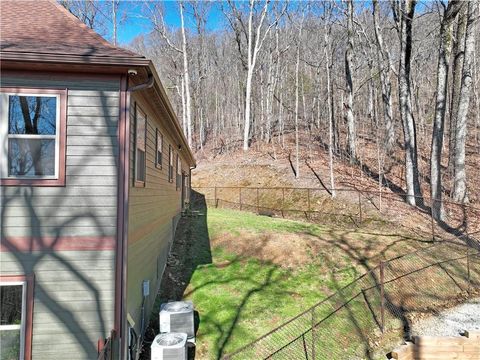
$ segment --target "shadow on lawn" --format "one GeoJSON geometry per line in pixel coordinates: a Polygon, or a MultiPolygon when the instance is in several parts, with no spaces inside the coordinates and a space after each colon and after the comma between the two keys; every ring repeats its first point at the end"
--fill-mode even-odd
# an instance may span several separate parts
{"type": "MultiPolygon", "coordinates": [[[[192,190],[190,212],[179,221],[165,270],[163,274],[159,292],[152,310],[149,326],[146,331],[141,355],[139,359],[150,359],[150,345],[154,338],[159,332],[159,313],[161,304],[170,301],[176,301],[181,300],[194,272],[198,266],[212,263],[212,257],[210,245],[210,240],[207,223],[207,208],[204,195],[192,190]]],[[[199,315],[196,311],[195,316],[195,331],[198,331],[199,321],[199,315]]],[[[194,358],[194,349],[189,349],[189,358],[194,358]]]]}
{"type": "MultiPolygon", "coordinates": [[[[434,314],[443,308],[455,305],[478,293],[480,276],[479,269],[470,259],[470,269],[466,259],[454,259],[470,249],[458,243],[446,241],[429,249],[392,259],[385,264],[384,294],[385,320],[381,321],[381,277],[379,268],[373,266],[367,256],[358,247],[352,246],[344,236],[338,236],[335,246],[355,262],[363,267],[366,273],[345,287],[332,272],[331,277],[336,293],[318,308],[334,309],[317,322],[312,333],[317,332],[317,347],[321,348],[333,338],[347,348],[356,342],[360,345],[363,357],[367,359],[376,358],[374,352],[381,348],[397,346],[399,339],[411,340],[412,314],[434,314]],[[385,332],[382,336],[382,326],[385,326],[385,332]],[[437,252],[436,247],[440,248],[437,252]]],[[[330,358],[335,358],[341,354],[333,351],[330,358]]],[[[305,358],[309,355],[306,347],[305,358]]],[[[330,262],[329,266],[336,265],[330,262]]]]}

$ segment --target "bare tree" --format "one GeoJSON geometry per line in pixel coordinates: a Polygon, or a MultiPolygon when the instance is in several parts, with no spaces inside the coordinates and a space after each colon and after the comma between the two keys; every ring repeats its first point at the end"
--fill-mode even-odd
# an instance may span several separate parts
{"type": "Polygon", "coordinates": [[[348,153],[350,157],[350,162],[353,163],[356,161],[356,137],[355,120],[353,112],[353,98],[354,94],[352,74],[353,41],[353,15],[354,11],[353,6],[353,0],[347,0],[347,33],[348,43],[345,52],[345,74],[347,102],[344,104],[345,108],[348,131],[348,153]]]}
{"type": "Polygon", "coordinates": [[[186,32],[184,20],[184,2],[180,0],[178,4],[181,24],[181,45],[177,46],[170,37],[164,19],[163,9],[159,4],[153,3],[154,4],[147,3],[147,9],[149,9],[149,18],[154,27],[154,31],[159,34],[169,47],[176,52],[182,55],[183,62],[182,81],[182,105],[186,126],[186,134],[189,146],[192,146],[192,127],[191,110],[190,79],[186,32]]]}
{"type": "MultiPolygon", "coordinates": [[[[248,151],[249,145],[251,118],[251,105],[252,85],[253,77],[257,61],[258,55],[270,30],[284,13],[286,9],[286,5],[277,17],[270,23],[264,26],[269,8],[270,0],[265,0],[260,12],[259,19],[255,24],[256,0],[249,0],[247,31],[243,31],[246,35],[247,49],[246,69],[247,73],[246,78],[245,92],[244,123],[243,149],[248,151]]],[[[229,22],[239,38],[240,34],[238,30],[238,23],[245,30],[242,14],[237,8],[233,1],[229,1],[236,24],[231,21],[229,22]]],[[[238,38],[237,41],[240,46],[238,38]]]]}
{"type": "Polygon", "coordinates": [[[330,42],[331,26],[330,20],[332,15],[332,5],[329,3],[324,3],[323,11],[325,15],[324,36],[324,46],[325,64],[327,87],[327,97],[328,121],[328,148],[329,170],[329,175],[332,198],[336,197],[334,174],[333,150],[337,151],[335,139],[335,126],[333,86],[331,79],[331,69],[333,65],[330,60],[331,46],[330,42]]]}
{"type": "Polygon", "coordinates": [[[430,171],[432,210],[432,217],[437,220],[443,220],[442,186],[441,177],[441,161],[444,132],[444,123],[447,104],[447,90],[449,67],[449,61],[452,44],[452,27],[454,20],[463,4],[458,0],[450,0],[444,12],[440,28],[440,36],[437,73],[437,86],[435,106],[435,115],[434,117],[431,150],[430,171]]]}
{"type": "Polygon", "coordinates": [[[455,143],[455,135],[459,101],[459,93],[462,81],[462,71],[464,58],[466,23],[467,25],[468,6],[463,6],[459,14],[454,38],[453,53],[453,65],[452,74],[453,78],[450,104],[449,139],[449,150],[448,167],[451,174],[453,175],[453,170],[455,143]]]}
{"type": "Polygon", "coordinates": [[[465,44],[465,49],[462,73],[462,79],[458,103],[458,107],[455,131],[454,160],[454,177],[453,200],[461,202],[468,202],[466,173],[465,164],[465,148],[467,132],[467,116],[469,108],[472,79],[473,65],[473,57],[475,45],[475,22],[477,20],[478,5],[478,1],[470,1],[468,4],[468,15],[466,27],[465,44]]]}
{"type": "Polygon", "coordinates": [[[384,44],[382,32],[380,25],[378,2],[377,0],[373,0],[373,15],[375,35],[378,51],[378,65],[380,69],[380,76],[381,86],[385,128],[386,132],[385,147],[388,152],[392,152],[395,141],[395,131],[393,119],[392,103],[392,99],[391,95],[392,87],[390,79],[391,70],[390,57],[389,51],[384,44]]]}
{"type": "Polygon", "coordinates": [[[400,56],[398,76],[398,87],[400,114],[403,126],[405,153],[405,165],[406,199],[410,205],[417,205],[423,203],[422,195],[418,171],[418,160],[416,130],[415,120],[413,116],[412,102],[411,75],[412,33],[412,25],[415,12],[416,0],[394,0],[392,8],[400,39],[400,56]]]}

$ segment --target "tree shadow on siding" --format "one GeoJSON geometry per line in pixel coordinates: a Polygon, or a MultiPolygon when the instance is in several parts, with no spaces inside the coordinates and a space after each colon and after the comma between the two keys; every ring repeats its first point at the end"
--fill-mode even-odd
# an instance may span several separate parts
{"type": "MultiPolygon", "coordinates": [[[[114,225],[97,211],[98,206],[91,190],[103,186],[108,177],[112,177],[111,194],[106,189],[104,201],[116,196],[118,176],[118,141],[116,135],[108,133],[107,143],[96,142],[105,138],[92,134],[92,139],[75,133],[73,137],[80,143],[70,144],[73,135],[68,135],[66,183],[65,187],[33,187],[29,186],[3,187],[1,191],[0,237],[2,250],[5,254],[2,259],[2,275],[34,275],[34,308],[32,348],[34,358],[44,356],[59,358],[70,357],[92,359],[97,357],[97,339],[109,336],[113,322],[114,277],[105,273],[114,274],[114,255],[106,260],[101,249],[106,238],[115,238],[114,225]],[[95,155],[116,158],[115,173],[103,176],[85,172],[85,166],[96,166],[95,155]],[[71,166],[72,155],[68,153],[69,148],[84,149],[78,155],[82,160],[82,166],[71,166]],[[93,251],[68,251],[69,247],[76,248],[79,241],[89,242],[86,247],[93,251]],[[49,325],[45,325],[45,318],[38,324],[37,315],[48,316],[49,325]],[[75,355],[65,355],[74,347],[75,355]],[[90,178],[88,185],[83,182],[90,178]],[[50,328],[48,335],[44,330],[50,328]],[[18,232],[23,227],[25,232],[18,232]],[[60,345],[56,350],[54,344],[60,345]],[[46,340],[38,340],[43,336],[46,340]]],[[[119,108],[107,103],[107,95],[95,87],[80,89],[98,91],[98,104],[66,105],[77,108],[78,114],[68,116],[75,117],[74,121],[67,119],[67,128],[81,118],[86,119],[81,111],[86,106],[98,108],[96,119],[109,129],[118,127],[118,116],[111,116],[119,108]]],[[[89,125],[74,124],[83,133],[89,125]]],[[[113,206],[102,202],[102,206],[113,206]]],[[[116,216],[116,209],[112,216],[116,216]]]]}

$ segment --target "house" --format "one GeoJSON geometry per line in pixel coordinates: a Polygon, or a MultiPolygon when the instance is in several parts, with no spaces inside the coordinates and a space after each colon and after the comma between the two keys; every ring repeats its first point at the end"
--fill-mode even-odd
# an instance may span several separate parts
{"type": "Polygon", "coordinates": [[[0,357],[11,359],[95,359],[106,338],[111,338],[116,359],[127,359],[134,354],[152,307],[181,210],[189,198],[190,171],[195,162],[158,75],[151,61],[137,54],[111,45],[54,1],[2,1],[0,5],[1,68],[0,111],[1,242],[0,263],[0,357]]]}

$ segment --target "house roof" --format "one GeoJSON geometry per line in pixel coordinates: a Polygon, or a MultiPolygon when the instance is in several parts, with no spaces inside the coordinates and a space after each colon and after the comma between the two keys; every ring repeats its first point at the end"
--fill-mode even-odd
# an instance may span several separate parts
{"type": "Polygon", "coordinates": [[[145,57],[128,50],[112,45],[78,19],[62,6],[53,1],[35,1],[1,0],[0,5],[0,51],[3,59],[14,60],[20,56],[22,60],[40,58],[46,60],[53,57],[63,59],[67,62],[78,62],[139,65],[147,61],[145,57]]]}

